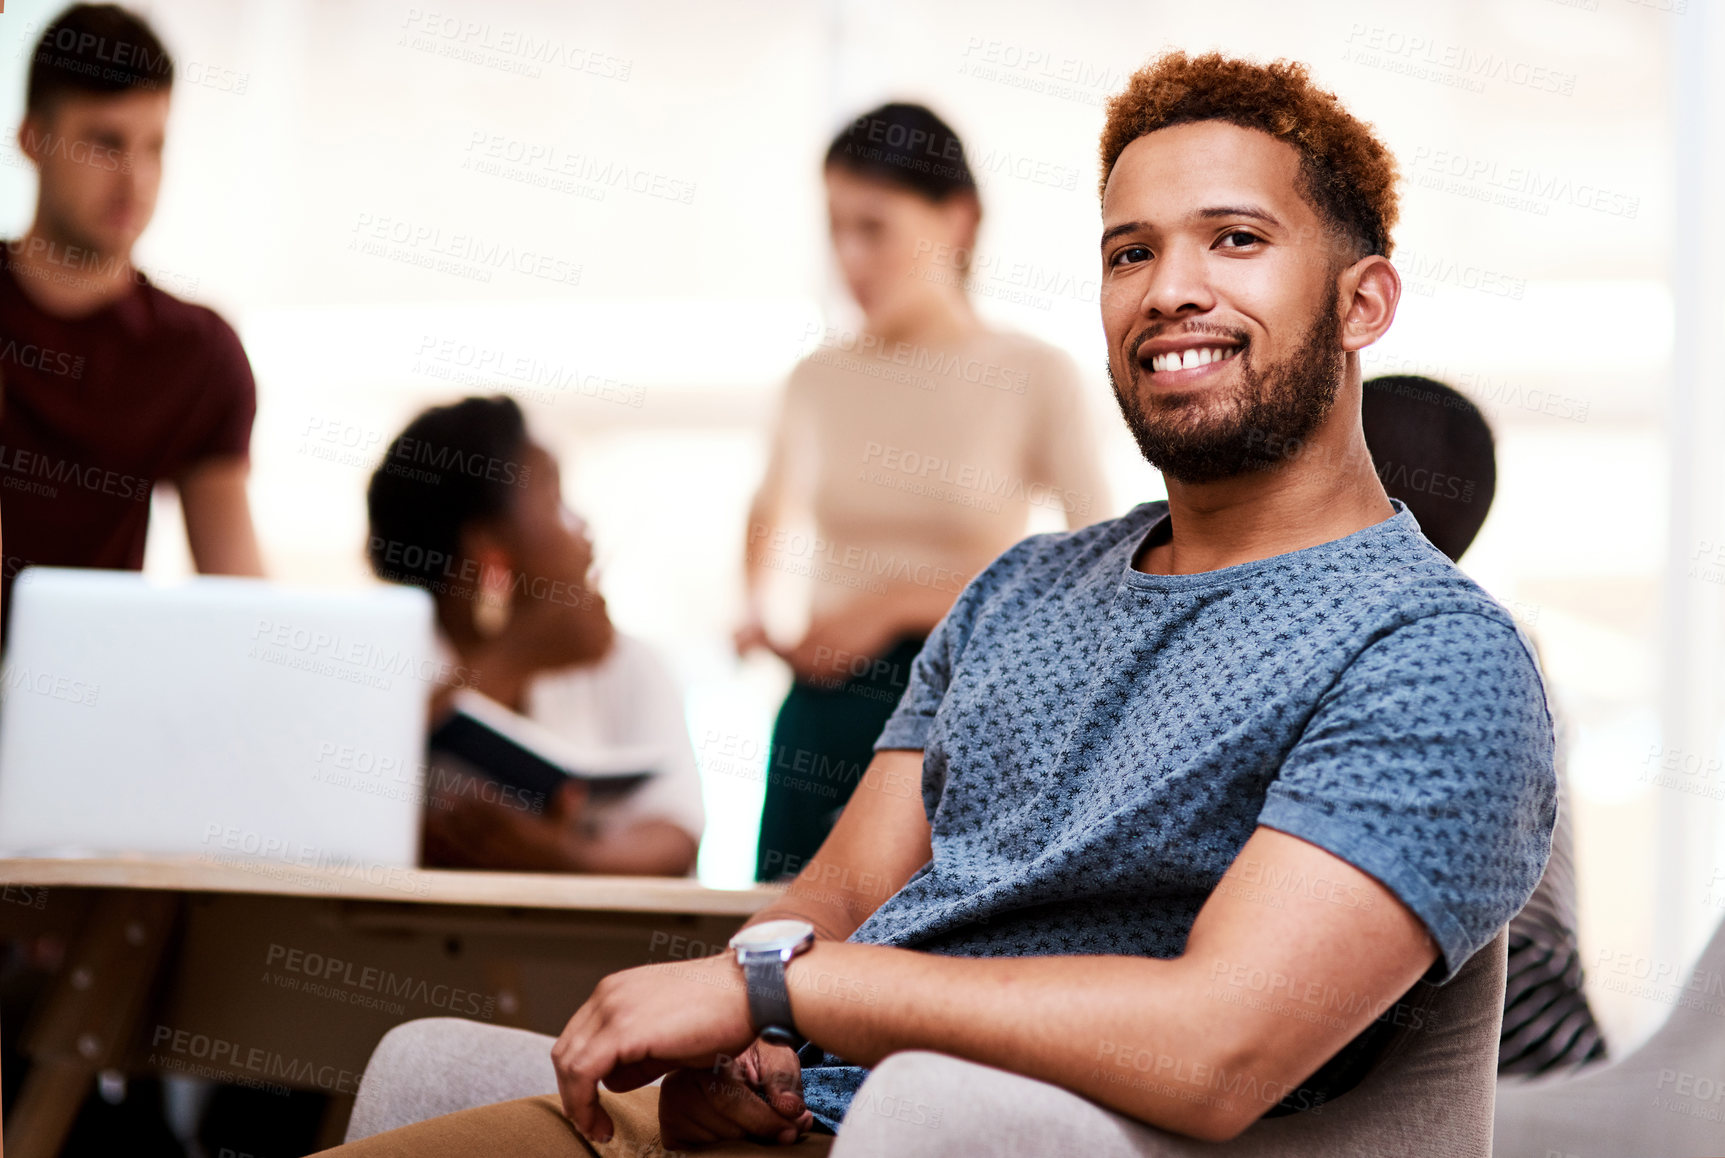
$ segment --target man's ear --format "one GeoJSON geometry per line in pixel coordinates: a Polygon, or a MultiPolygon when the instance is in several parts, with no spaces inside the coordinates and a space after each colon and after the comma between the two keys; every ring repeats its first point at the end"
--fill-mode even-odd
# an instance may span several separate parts
{"type": "Polygon", "coordinates": [[[1338,278],[1339,305],[1342,310],[1341,336],[1343,351],[1355,353],[1376,342],[1388,330],[1394,319],[1401,292],[1400,278],[1393,264],[1384,256],[1368,255],[1345,269],[1338,278]]]}
{"type": "Polygon", "coordinates": [[[43,158],[43,146],[49,140],[49,130],[39,112],[27,113],[20,123],[17,133],[17,141],[19,149],[31,162],[39,167],[43,158]]]}

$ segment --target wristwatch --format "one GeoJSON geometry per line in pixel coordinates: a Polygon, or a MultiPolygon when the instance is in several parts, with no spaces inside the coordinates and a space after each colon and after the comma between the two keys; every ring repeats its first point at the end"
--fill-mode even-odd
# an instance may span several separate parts
{"type": "Polygon", "coordinates": [[[778,919],[746,927],[730,939],[729,946],[735,950],[745,978],[751,1021],[759,1036],[768,1042],[800,1048],[806,1041],[795,1029],[785,976],[786,965],[795,956],[812,947],[816,932],[810,923],[792,919],[778,919]]]}

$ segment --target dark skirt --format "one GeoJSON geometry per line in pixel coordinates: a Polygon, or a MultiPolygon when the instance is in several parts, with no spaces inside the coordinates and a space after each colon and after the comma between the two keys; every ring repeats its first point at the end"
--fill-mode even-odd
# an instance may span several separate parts
{"type": "Polygon", "coordinates": [[[765,793],[757,853],[756,880],[769,881],[798,874],[827,836],[872,758],[874,744],[908,684],[911,665],[927,637],[901,636],[882,656],[866,662],[861,659],[829,680],[810,682],[799,679],[793,685],[778,713],[768,756],[765,793]]]}

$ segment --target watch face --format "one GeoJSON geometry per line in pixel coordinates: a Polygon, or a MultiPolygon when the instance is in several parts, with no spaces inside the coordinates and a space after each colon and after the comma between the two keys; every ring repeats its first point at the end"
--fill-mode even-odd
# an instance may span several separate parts
{"type": "Polygon", "coordinates": [[[751,926],[738,932],[729,943],[732,948],[768,949],[778,947],[791,947],[814,935],[813,926],[803,921],[792,919],[779,919],[751,926]]]}

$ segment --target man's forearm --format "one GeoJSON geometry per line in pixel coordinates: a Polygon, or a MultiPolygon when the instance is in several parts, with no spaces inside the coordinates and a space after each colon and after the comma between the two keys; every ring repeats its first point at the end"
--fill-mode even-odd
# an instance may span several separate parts
{"type": "MultiPolygon", "coordinates": [[[[805,921],[815,928],[818,940],[844,942],[866,918],[867,912],[858,913],[858,904],[854,901],[847,902],[842,894],[822,891],[802,884],[800,876],[787,890],[784,896],[745,921],[743,928],[772,920],[791,919],[805,921]]],[[[811,867],[819,864],[811,861],[811,867]]]]}
{"type": "Polygon", "coordinates": [[[899,1049],[929,1049],[1051,1082],[1140,1120],[1197,1137],[1228,1137],[1290,1092],[1273,1078],[1251,1072],[1246,1052],[1235,1039],[1231,1005],[1206,993],[1209,983],[1192,961],[1100,956],[991,959],[954,957],[867,945],[822,943],[793,960],[786,973],[798,1029],[824,1048],[856,1064],[872,1065],[899,1049]]]}
{"type": "MultiPolygon", "coordinates": [[[[783,898],[753,916],[745,925],[786,918],[803,920],[813,925],[822,940],[844,941],[905,882],[901,879],[878,871],[853,869],[832,857],[823,858],[818,852],[793,879],[783,898]]],[[[871,767],[857,791],[876,791],[882,783],[890,783],[890,770],[871,767]]]]}
{"type": "Polygon", "coordinates": [[[178,481],[178,488],[188,546],[199,573],[260,577],[264,574],[262,559],[250,511],[246,488],[250,464],[243,456],[206,462],[178,481]]]}
{"type": "Polygon", "coordinates": [[[843,941],[929,861],[932,851],[920,793],[922,753],[918,750],[888,750],[875,753],[833,830],[816,854],[797,872],[784,897],[751,919],[748,924],[783,918],[802,919],[815,926],[822,939],[843,941]]]}

